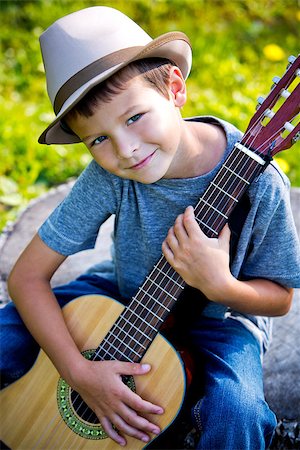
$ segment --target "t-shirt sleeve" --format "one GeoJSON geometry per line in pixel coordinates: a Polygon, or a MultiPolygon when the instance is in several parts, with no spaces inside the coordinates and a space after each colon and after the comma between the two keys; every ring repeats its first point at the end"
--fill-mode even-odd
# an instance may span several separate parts
{"type": "Polygon", "coordinates": [[[291,208],[290,201],[289,180],[272,164],[268,170],[255,182],[252,190],[250,187],[250,201],[253,203],[252,208],[252,233],[248,255],[243,265],[242,276],[247,279],[256,278],[265,278],[271,280],[287,287],[300,287],[300,246],[291,208]]]}
{"type": "Polygon", "coordinates": [[[61,254],[67,256],[85,250],[93,248],[97,238],[100,226],[116,209],[116,192],[111,178],[108,173],[98,166],[96,162],[92,161],[79,177],[68,195],[56,209],[52,213],[39,229],[38,233],[41,239],[51,248],[61,254]]]}

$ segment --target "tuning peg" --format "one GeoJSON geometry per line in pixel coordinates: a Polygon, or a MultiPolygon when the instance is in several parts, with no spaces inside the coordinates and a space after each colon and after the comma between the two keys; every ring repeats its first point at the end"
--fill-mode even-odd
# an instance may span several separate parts
{"type": "Polygon", "coordinates": [[[292,55],[291,54],[288,58],[288,63],[286,69],[290,69],[288,68],[293,64],[296,59],[296,57],[292,55]]]}
{"type": "Polygon", "coordinates": [[[273,85],[271,86],[271,90],[273,90],[277,85],[281,79],[280,77],[276,76],[274,78],[273,76],[272,82],[273,80],[273,85]]]}
{"type": "Polygon", "coordinates": [[[291,64],[295,62],[296,58],[295,56],[291,55],[288,57],[288,62],[291,64]]]}
{"type": "Polygon", "coordinates": [[[271,119],[272,118],[276,115],[275,114],[271,109],[267,108],[264,113],[265,116],[271,119]]]}
{"type": "Polygon", "coordinates": [[[291,95],[289,91],[285,89],[283,89],[280,94],[282,97],[286,99],[291,95]]]}
{"type": "Polygon", "coordinates": [[[281,78],[278,76],[275,76],[275,78],[274,76],[272,80],[274,84],[278,84],[281,78]]]}
{"type": "Polygon", "coordinates": [[[275,76],[274,78],[273,76],[272,82],[273,80],[273,85],[271,86],[271,90],[273,90],[277,85],[281,79],[279,76],[275,76]]]}
{"type": "Polygon", "coordinates": [[[293,125],[289,122],[285,122],[284,127],[286,130],[290,132],[294,130],[295,126],[293,125]]]}
{"type": "Polygon", "coordinates": [[[260,106],[261,106],[265,99],[263,96],[259,96],[257,100],[258,103],[256,107],[256,110],[258,110],[260,106]]]}

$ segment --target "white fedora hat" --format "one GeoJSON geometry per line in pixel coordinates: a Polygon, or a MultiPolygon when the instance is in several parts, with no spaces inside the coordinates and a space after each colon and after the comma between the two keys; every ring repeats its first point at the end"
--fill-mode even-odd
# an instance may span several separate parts
{"type": "Polygon", "coordinates": [[[132,61],[145,58],[158,57],[172,60],[181,70],[185,79],[190,71],[192,59],[190,42],[186,35],[180,32],[170,32],[153,39],[138,25],[128,17],[116,9],[103,6],[94,6],[76,12],[59,19],[44,32],[40,38],[41,49],[45,68],[48,92],[56,117],[39,138],[39,142],[48,144],[61,143],[73,143],[80,142],[78,137],[66,132],[61,126],[61,120],[91,88],[103,81],[132,61]]]}

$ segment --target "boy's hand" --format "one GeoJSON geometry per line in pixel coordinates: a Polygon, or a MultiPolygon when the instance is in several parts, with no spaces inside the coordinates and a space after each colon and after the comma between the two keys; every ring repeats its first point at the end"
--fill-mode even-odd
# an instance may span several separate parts
{"type": "Polygon", "coordinates": [[[184,280],[187,284],[200,290],[211,300],[217,301],[222,298],[224,291],[230,283],[233,278],[229,266],[229,251],[230,231],[228,225],[225,225],[218,238],[209,238],[203,233],[195,219],[193,207],[189,206],[184,213],[178,216],[173,227],[171,227],[165,240],[162,245],[162,251],[167,260],[176,271],[184,280]]]}
{"type": "Polygon", "coordinates": [[[126,439],[113,428],[113,424],[117,427],[118,431],[138,439],[146,443],[150,440],[149,433],[160,434],[160,428],[143,417],[144,413],[161,414],[165,411],[161,407],[144,400],[138,395],[130,390],[122,381],[122,375],[126,375],[139,376],[148,373],[151,368],[146,364],[142,364],[114,361],[103,361],[99,362],[85,360],[80,362],[80,370],[73,374],[74,381],[72,386],[81,396],[84,400],[95,413],[108,436],[121,446],[126,446],[126,439]]]}

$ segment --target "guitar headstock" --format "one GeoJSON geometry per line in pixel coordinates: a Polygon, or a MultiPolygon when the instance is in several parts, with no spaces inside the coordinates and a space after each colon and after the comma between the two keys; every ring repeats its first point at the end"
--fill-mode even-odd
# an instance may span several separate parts
{"type": "Polygon", "coordinates": [[[281,151],[290,147],[300,138],[300,123],[299,119],[300,105],[300,55],[297,57],[289,56],[289,63],[286,70],[282,78],[276,77],[272,79],[274,83],[270,92],[266,98],[259,97],[259,104],[256,112],[250,121],[248,127],[242,140],[242,144],[249,148],[256,153],[270,157],[281,151]]]}

